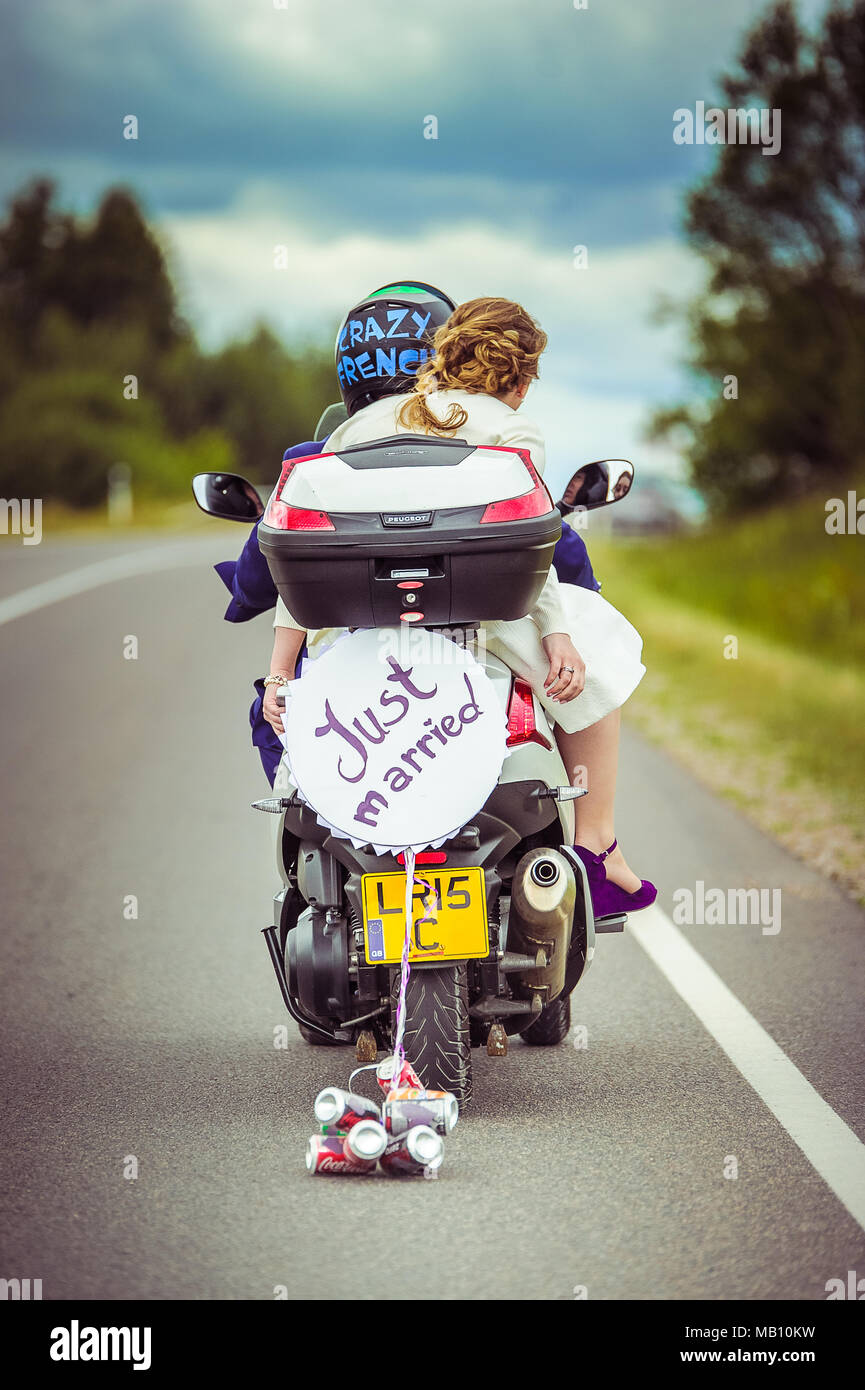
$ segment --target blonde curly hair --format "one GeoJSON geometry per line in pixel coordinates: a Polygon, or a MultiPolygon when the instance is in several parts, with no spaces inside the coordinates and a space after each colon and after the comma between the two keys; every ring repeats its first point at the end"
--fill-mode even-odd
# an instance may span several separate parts
{"type": "Polygon", "coordinates": [[[432,391],[453,388],[499,396],[538,376],[538,361],[547,344],[547,335],[520,304],[505,299],[483,297],[460,304],[434,335],[432,355],[416,374],[412,395],[402,406],[398,419],[403,428],[448,437],[468,422],[468,414],[460,404],[452,404],[445,419],[441,421],[430,409],[426,398],[432,391]]]}

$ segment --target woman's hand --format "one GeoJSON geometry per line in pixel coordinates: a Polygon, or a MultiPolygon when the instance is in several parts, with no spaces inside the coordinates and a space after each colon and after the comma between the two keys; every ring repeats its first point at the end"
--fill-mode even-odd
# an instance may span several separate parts
{"type": "MultiPolygon", "coordinates": [[[[274,642],[270,665],[270,675],[274,676],[281,675],[291,681],[295,676],[297,659],[306,637],[305,631],[297,628],[278,625],[274,627],[274,642]]],[[[262,713],[278,735],[284,733],[283,715],[285,710],[277,704],[277,698],[280,693],[285,694],[285,686],[273,683],[265,685],[262,713]]]]}
{"type": "Polygon", "coordinates": [[[277,702],[277,696],[285,696],[285,685],[269,684],[265,689],[262,710],[264,716],[278,734],[282,734],[284,730],[283,718],[284,710],[277,702]]]}
{"type": "Polygon", "coordinates": [[[582,692],[585,684],[585,666],[583,661],[568,635],[564,633],[553,633],[542,639],[542,644],[550,663],[549,672],[544,684],[545,693],[558,702],[566,703],[572,700],[582,692]]]}

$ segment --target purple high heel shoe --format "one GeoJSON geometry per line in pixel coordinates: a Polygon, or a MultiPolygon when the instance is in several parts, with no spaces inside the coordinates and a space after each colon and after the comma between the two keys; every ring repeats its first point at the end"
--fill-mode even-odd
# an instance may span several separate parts
{"type": "Polygon", "coordinates": [[[585,866],[589,883],[593,911],[595,918],[633,912],[647,907],[655,901],[657,894],[656,886],[647,880],[642,880],[640,888],[631,893],[607,880],[604,861],[618,847],[615,839],[610,847],[599,855],[580,845],[575,845],[574,849],[585,866]]]}

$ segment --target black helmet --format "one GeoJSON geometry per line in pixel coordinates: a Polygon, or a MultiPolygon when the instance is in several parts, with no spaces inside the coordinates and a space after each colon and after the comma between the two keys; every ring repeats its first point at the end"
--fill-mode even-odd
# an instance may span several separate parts
{"type": "Polygon", "coordinates": [[[415,372],[429,356],[433,336],[437,328],[447,321],[456,306],[442,291],[421,282],[397,281],[377,289],[350,310],[338,331],[335,350],[337,375],[342,396],[349,416],[383,396],[407,393],[412,389],[415,372]]]}

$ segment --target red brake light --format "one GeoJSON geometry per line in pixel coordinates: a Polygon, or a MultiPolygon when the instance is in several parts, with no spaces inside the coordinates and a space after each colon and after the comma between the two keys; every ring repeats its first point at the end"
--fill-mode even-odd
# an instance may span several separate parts
{"type": "MultiPolygon", "coordinates": [[[[441,865],[446,863],[448,857],[446,853],[442,851],[432,851],[418,854],[415,860],[416,865],[441,865]]],[[[405,857],[404,853],[400,853],[396,857],[398,863],[405,866],[405,857]]]]}
{"type": "Polygon", "coordinates": [[[528,683],[518,678],[514,678],[508,706],[508,726],[506,746],[510,748],[530,742],[534,742],[550,750],[553,744],[536,728],[532,688],[528,683]]]}
{"type": "Polygon", "coordinates": [[[297,464],[320,456],[320,454],[284,460],[279,480],[267,504],[263,518],[265,524],[281,530],[336,530],[326,512],[294,507],[281,500],[281,495],[291,472],[297,464]]]}
{"type": "MultiPolygon", "coordinates": [[[[535,468],[527,450],[505,450],[519,453],[533,485],[530,490],[518,496],[489,504],[482,515],[480,524],[528,519],[548,514],[553,508],[551,497],[535,468]]],[[[504,449],[505,446],[485,446],[485,448],[504,449]]]]}
{"type": "Polygon", "coordinates": [[[271,498],[264,516],[265,524],[281,530],[336,530],[327,513],[293,507],[280,501],[271,498]]]}

